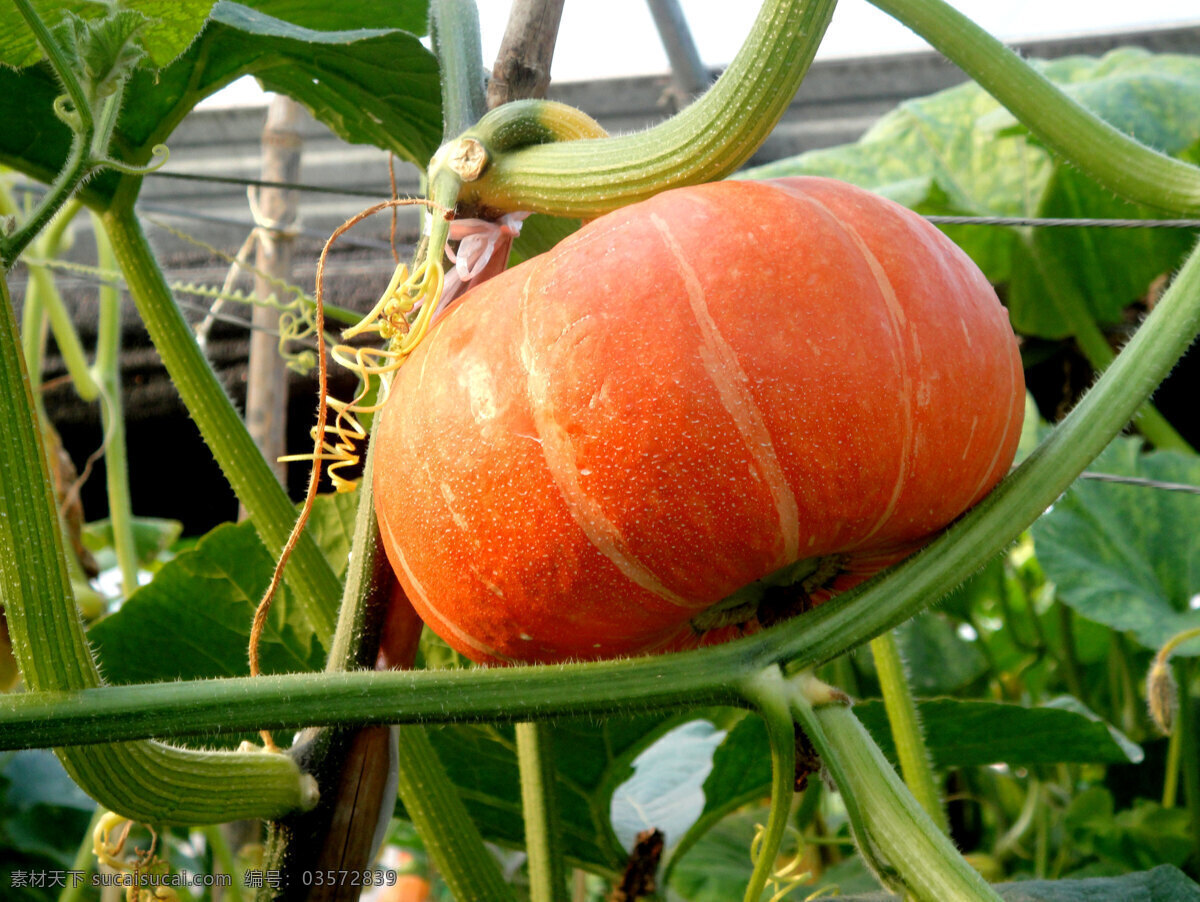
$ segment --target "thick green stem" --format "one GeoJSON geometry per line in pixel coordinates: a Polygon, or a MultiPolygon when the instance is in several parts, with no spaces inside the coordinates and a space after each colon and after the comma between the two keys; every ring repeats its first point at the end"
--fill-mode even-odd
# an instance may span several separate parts
{"type": "Polygon", "coordinates": [[[487,106],[478,13],[475,0],[431,0],[429,10],[430,34],[434,51],[441,73],[441,84],[444,139],[449,139],[469,129],[487,111],[487,106]]]}
{"type": "MultiPolygon", "coordinates": [[[[296,512],[244,425],[196,343],[194,335],[176,305],[132,209],[135,184],[114,202],[101,218],[129,288],[151,338],[187,408],[271,555],[277,556],[287,540],[296,512]]],[[[323,643],[332,635],[341,585],[313,539],[306,532],[295,547],[284,577],[323,643]]]]}
{"type": "Polygon", "coordinates": [[[653,658],[572,665],[455,672],[322,674],[110,688],[51,696],[32,694],[6,697],[0,713],[0,748],[73,742],[86,743],[147,736],[332,723],[443,721],[479,719],[519,721],[565,714],[606,713],[634,706],[670,706],[682,703],[737,702],[729,680],[781,661],[807,668],[829,660],[899,624],[964,581],[1030,525],[1113,438],[1174,365],[1200,329],[1200,252],[1193,251],[1171,286],[1114,363],[1043,444],[978,505],[922,551],[881,575],[797,618],[750,637],[700,651],[653,658]]]}
{"type": "Polygon", "coordinates": [[[911,795],[848,706],[831,704],[815,707],[800,690],[792,696],[792,709],[840,790],[861,852],[883,882],[893,886],[898,883],[921,902],[996,902],[1000,898],[979,873],[969,865],[911,795]]]}
{"type": "MultiPolygon", "coordinates": [[[[34,415],[34,402],[20,347],[6,281],[0,276],[0,421],[6,425],[0,431],[0,593],[13,649],[27,688],[35,693],[61,693],[101,687],[101,679],[79,619],[66,566],[51,480],[34,415]]],[[[134,819],[152,823],[205,823],[275,814],[312,803],[310,787],[291,760],[279,755],[195,752],[147,741],[57,749],[58,756],[74,781],[101,804],[134,819]]]]}
{"type": "MultiPolygon", "coordinates": [[[[121,326],[120,292],[113,283],[103,282],[99,289],[99,318],[95,364],[92,376],[102,398],[101,413],[105,439],[105,465],[109,514],[118,567],[122,578],[123,593],[126,597],[138,588],[138,558],[134,535],[120,372],[121,326]]],[[[94,217],[99,267],[113,271],[117,265],[110,243],[100,225],[99,217],[94,217]]]]}
{"type": "Polygon", "coordinates": [[[465,185],[461,201],[497,210],[542,212],[557,216],[590,218],[671,188],[726,177],[750,157],[779,121],[803,79],[832,15],[835,0],[765,0],[744,46],[712,88],[688,108],[651,129],[628,135],[540,144],[494,155],[480,178],[465,185]]]}
{"type": "Polygon", "coordinates": [[[905,783],[926,812],[942,832],[948,834],[949,827],[942,799],[938,787],[905,666],[900,654],[894,632],[887,632],[873,639],[870,644],[881,686],[883,698],[905,783]]]}
{"type": "Polygon", "coordinates": [[[567,890],[556,784],[556,771],[551,732],[546,723],[524,722],[515,726],[531,902],[565,902],[567,890]]]}
{"type": "Polygon", "coordinates": [[[390,569],[383,550],[373,504],[374,445],[369,443],[358,491],[358,502],[352,546],[336,627],[324,669],[329,673],[344,672],[373,667],[378,654],[381,626],[389,600],[386,582],[390,569]]]}
{"type": "Polygon", "coordinates": [[[456,790],[449,781],[423,727],[406,727],[399,730],[399,794],[409,817],[427,845],[428,851],[455,898],[475,902],[513,902],[515,896],[504,880],[497,864],[486,851],[481,837],[456,790]],[[440,825],[445,819],[464,825],[463,830],[448,832],[440,825]],[[428,837],[439,837],[439,842],[430,844],[428,837]]]}
{"type": "Polygon", "coordinates": [[[744,897],[745,902],[757,902],[774,870],[789,818],[796,776],[796,744],[795,723],[788,704],[789,695],[781,670],[773,665],[743,682],[743,697],[754,706],[766,725],[771,754],[772,772],[770,804],[767,824],[758,848],[753,870],[744,897]]]}
{"type": "Polygon", "coordinates": [[[1075,102],[1007,47],[942,0],[871,0],[872,4],[898,19],[965,71],[1055,152],[1104,186],[1127,199],[1186,215],[1200,213],[1200,168],[1158,153],[1119,131],[1075,102]]]}

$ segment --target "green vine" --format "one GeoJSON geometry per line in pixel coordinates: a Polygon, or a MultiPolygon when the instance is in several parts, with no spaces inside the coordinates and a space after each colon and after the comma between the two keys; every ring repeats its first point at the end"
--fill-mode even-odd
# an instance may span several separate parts
{"type": "MultiPolygon", "coordinates": [[[[0,596],[15,655],[30,694],[60,695],[98,689],[102,683],[78,617],[57,521],[57,509],[47,465],[6,281],[0,276],[0,415],[6,427],[0,431],[0,596]]],[[[190,751],[150,741],[57,749],[59,757],[70,776],[101,804],[135,820],[156,823],[200,824],[277,814],[313,804],[311,781],[305,780],[291,760],[279,755],[190,751]]]]}
{"type": "MultiPolygon", "coordinates": [[[[175,303],[131,206],[141,180],[132,176],[101,219],[140,315],[173,381],[212,452],[271,554],[277,556],[286,541],[296,515],[288,496],[271,471],[200,350],[189,327],[175,303]]],[[[285,577],[321,640],[327,643],[333,633],[336,603],[342,587],[311,536],[304,534],[297,544],[285,577]]]]}

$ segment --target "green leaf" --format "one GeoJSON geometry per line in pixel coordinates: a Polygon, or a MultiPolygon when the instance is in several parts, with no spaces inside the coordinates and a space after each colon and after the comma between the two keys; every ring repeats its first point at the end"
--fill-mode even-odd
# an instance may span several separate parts
{"type": "MultiPolygon", "coordinates": [[[[154,562],[176,542],[182,533],[183,525],[180,521],[159,518],[135,517],[132,521],[132,528],[138,565],[145,566],[154,562]]],[[[97,553],[112,549],[114,540],[111,520],[107,518],[85,524],[82,533],[83,544],[90,552],[97,553]]]]}
{"type": "Polygon", "coordinates": [[[428,31],[428,0],[375,0],[371,2],[331,3],[326,0],[247,0],[245,5],[274,18],[319,31],[349,31],[363,28],[382,29],[399,29],[423,36],[428,31]]]}
{"type": "MultiPolygon", "coordinates": [[[[1033,528],[1039,562],[1057,587],[1058,597],[1084,617],[1131,634],[1141,645],[1155,650],[1179,631],[1200,625],[1200,613],[1194,600],[1200,595],[1200,498],[1193,494],[1081,479],[1033,528]]],[[[1200,458],[1172,452],[1141,453],[1137,440],[1119,438],[1093,463],[1092,470],[1165,482],[1200,485],[1200,458]]],[[[1200,655],[1200,640],[1182,645],[1177,654],[1200,655]]]]}
{"type": "MultiPolygon", "coordinates": [[[[192,547],[165,564],[151,582],[132,594],[118,612],[93,625],[89,631],[107,680],[112,684],[247,675],[247,647],[254,611],[271,578],[274,563],[249,522],[219,525],[192,547]]],[[[316,671],[323,665],[324,651],[303,620],[294,614],[289,590],[281,585],[259,647],[264,672],[316,671]]],[[[313,518],[314,535],[335,566],[345,570],[345,521],[352,516],[356,496],[319,496],[313,518]]]]}
{"type": "MultiPolygon", "coordinates": [[[[936,611],[926,611],[897,628],[897,639],[902,657],[906,663],[912,690],[917,696],[933,696],[953,693],[969,685],[988,671],[987,659],[976,645],[961,638],[947,617],[936,611]]],[[[864,655],[857,661],[862,671],[876,680],[873,656],[864,655]]]]}
{"type": "Polygon", "coordinates": [[[132,40],[148,21],[141,14],[125,10],[115,12],[101,19],[86,21],[69,13],[55,32],[55,36],[67,52],[93,101],[101,100],[115,92],[119,83],[129,75],[146,52],[132,40]]]}
{"type": "Polygon", "coordinates": [[[1124,870],[1152,867],[1156,864],[1182,865],[1190,855],[1193,845],[1190,829],[1190,814],[1186,809],[1164,808],[1156,802],[1142,798],[1135,799],[1132,808],[1116,812],[1112,796],[1103,788],[1095,787],[1081,793],[1073,799],[1066,813],[1064,825],[1074,846],[1084,855],[1095,856],[1124,870]]]}
{"type": "MultiPolygon", "coordinates": [[[[970,83],[902,104],[854,144],[816,151],[743,172],[742,177],[764,178],[788,175],[827,175],[872,189],[924,214],[1027,217],[1149,218],[1157,211],[1120,201],[1074,170],[1061,165],[979,86],[970,83]]],[[[1069,321],[1052,300],[1051,290],[1074,291],[1100,323],[1119,323],[1123,308],[1143,296],[1154,279],[1174,269],[1189,246],[1190,236],[1171,229],[998,228],[993,226],[948,226],[943,229],[972,257],[994,284],[1003,284],[1015,329],[1026,334],[1058,339],[1070,333],[1069,321]],[[1056,272],[1044,273],[1039,257],[1056,272]],[[1061,273],[1069,287],[1057,284],[1061,273]]],[[[1037,65],[1047,77],[1063,86],[1066,92],[1112,124],[1167,154],[1190,158],[1200,142],[1200,120],[1192,113],[1200,104],[1200,58],[1149,53],[1127,47],[1098,59],[1071,57],[1037,65]]]]}
{"type": "MultiPolygon", "coordinates": [[[[274,563],[249,524],[238,526],[225,524],[210,532],[194,549],[184,552],[163,567],[153,581],[132,594],[119,611],[94,625],[89,632],[108,683],[124,683],[248,675],[247,646],[254,610],[271,577],[274,563]]],[[[311,638],[305,642],[290,624],[279,625],[279,617],[273,616],[259,647],[265,672],[286,672],[318,669],[321,665],[321,650],[311,638]]],[[[281,590],[285,597],[280,599],[286,609],[286,590],[281,590]]]]}
{"type": "MultiPolygon", "coordinates": [[[[1011,766],[1079,762],[1116,763],[1139,762],[1142,757],[1141,749],[1081,707],[1073,710],[1061,704],[1031,708],[1013,704],[976,700],[931,699],[919,701],[918,707],[930,752],[938,768],[977,766],[1005,763],[1011,766]]],[[[886,713],[882,701],[870,701],[855,705],[855,712],[888,757],[896,760],[886,713]]]]}
{"type": "MultiPolygon", "coordinates": [[[[1147,871],[1114,877],[1073,880],[1037,880],[995,885],[994,887],[1005,902],[1123,902],[1200,902],[1200,887],[1176,868],[1169,865],[1163,865],[1147,871]]],[[[898,902],[898,897],[885,893],[841,897],[846,902],[898,902]]]]}
{"type": "MultiPolygon", "coordinates": [[[[440,91],[436,61],[414,34],[394,28],[362,28],[340,31],[320,31],[274,17],[254,8],[225,0],[212,9],[212,18],[202,33],[175,62],[154,74],[140,67],[131,77],[114,137],[114,152],[131,164],[145,164],[154,145],[162,143],[197,102],[244,74],[256,75],[266,88],[291,95],[340,136],[350,142],[374,144],[424,168],[441,138],[440,91]]],[[[17,71],[0,68],[0,117],[23,127],[0,132],[0,161],[43,181],[51,181],[66,158],[72,135],[53,113],[52,104],[61,90],[46,66],[37,66],[17,71]]],[[[101,207],[107,204],[118,182],[112,173],[97,176],[84,188],[83,198],[101,207]]],[[[297,11],[282,0],[262,6],[282,12],[297,11]]],[[[315,13],[305,18],[302,11],[312,4],[300,4],[300,19],[323,21],[315,13]]],[[[399,9],[425,8],[423,3],[402,4],[399,9]]],[[[346,21],[332,12],[324,21],[346,21]]]]}
{"type": "MultiPolygon", "coordinates": [[[[327,33],[293,26],[244,6],[224,0],[213,11],[214,22],[236,31],[242,45],[252,48],[244,61],[248,71],[257,76],[267,89],[291,95],[311,110],[313,115],[350,143],[372,144],[389,150],[423,168],[441,140],[440,90],[436,62],[415,35],[395,29],[363,29],[327,33]],[[257,63],[256,59],[261,52],[284,58],[257,63]]],[[[233,52],[233,34],[219,47],[222,54],[233,52]]]]}
{"type": "MultiPolygon", "coordinates": [[[[158,0],[123,0],[116,14],[120,16],[125,10],[134,13],[144,22],[138,41],[155,67],[166,66],[186,49],[200,31],[213,6],[213,0],[173,0],[169,4],[158,0]]],[[[0,19],[0,64],[16,67],[30,66],[44,56],[21,17],[10,11],[0,19]]],[[[55,28],[71,15],[87,20],[99,19],[113,11],[110,3],[103,0],[33,0],[34,9],[48,27],[55,28]]]]}

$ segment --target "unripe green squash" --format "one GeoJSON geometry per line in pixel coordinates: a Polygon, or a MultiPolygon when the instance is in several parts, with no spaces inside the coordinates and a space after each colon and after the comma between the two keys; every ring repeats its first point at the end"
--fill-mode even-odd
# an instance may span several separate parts
{"type": "Polygon", "coordinates": [[[804,601],[818,602],[917,548],[988,492],[1012,463],[1022,423],[1024,387],[1020,358],[1006,312],[978,268],[946,237],[914,213],[858,188],[827,179],[803,178],[766,182],[730,181],[677,189],[600,217],[553,249],[471,290],[456,302],[398,373],[376,432],[375,497],[384,546],[397,575],[424,622],[461,653],[482,663],[591,659],[685,647],[759,627],[756,610],[711,608],[743,586],[795,564],[804,601]]]}

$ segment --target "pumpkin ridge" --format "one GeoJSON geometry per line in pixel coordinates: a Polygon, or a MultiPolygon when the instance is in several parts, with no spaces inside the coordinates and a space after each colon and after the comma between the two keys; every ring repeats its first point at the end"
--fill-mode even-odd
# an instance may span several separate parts
{"type": "Polygon", "coordinates": [[[884,267],[855,228],[838,216],[818,199],[804,194],[804,199],[816,207],[836,225],[858,250],[875,280],[886,309],[894,341],[893,352],[900,378],[901,419],[903,426],[899,465],[896,481],[886,507],[874,524],[861,538],[860,542],[867,542],[886,525],[894,514],[907,482],[914,468],[918,440],[916,420],[913,408],[913,381],[909,356],[904,339],[907,316],[884,267]]]}
{"type": "Polygon", "coordinates": [[[599,503],[587,494],[580,482],[580,475],[568,432],[557,422],[550,391],[552,375],[539,367],[539,355],[532,339],[529,318],[531,272],[524,285],[519,299],[520,331],[520,347],[517,357],[525,371],[526,396],[545,465],[572,519],[591,545],[622,574],[634,584],[677,607],[692,609],[697,605],[667,587],[628,545],[616,524],[607,516],[599,503]]]}
{"type": "Polygon", "coordinates": [[[775,447],[775,443],[757,403],[747,387],[749,380],[734,349],[721,333],[709,310],[703,285],[665,221],[654,212],[648,217],[662,239],[681,277],[691,312],[699,329],[701,340],[699,351],[704,369],[768,489],[777,512],[783,549],[781,563],[785,564],[799,559],[800,529],[798,502],[784,472],[775,447]]]}

